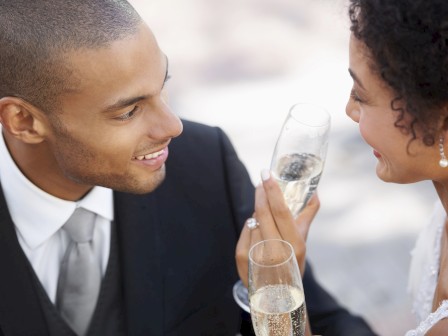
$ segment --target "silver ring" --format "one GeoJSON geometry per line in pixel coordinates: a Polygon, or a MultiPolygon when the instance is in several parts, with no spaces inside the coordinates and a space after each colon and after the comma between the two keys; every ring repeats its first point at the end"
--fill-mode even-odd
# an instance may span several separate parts
{"type": "Polygon", "coordinates": [[[251,217],[252,218],[247,219],[246,223],[247,227],[251,230],[253,230],[257,228],[258,228],[259,224],[256,219],[251,217]]]}

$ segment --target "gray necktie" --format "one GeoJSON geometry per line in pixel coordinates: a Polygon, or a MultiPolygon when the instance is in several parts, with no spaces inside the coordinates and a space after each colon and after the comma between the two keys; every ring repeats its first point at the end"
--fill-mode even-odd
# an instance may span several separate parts
{"type": "Polygon", "coordinates": [[[100,266],[94,256],[92,245],[93,232],[96,214],[82,208],[77,208],[72,215],[64,225],[63,229],[67,232],[71,239],[68,247],[62,262],[59,276],[56,301],[56,305],[62,316],[76,333],[77,335],[82,336],[86,334],[95,308],[100,288],[101,280],[101,273],[100,266]]]}

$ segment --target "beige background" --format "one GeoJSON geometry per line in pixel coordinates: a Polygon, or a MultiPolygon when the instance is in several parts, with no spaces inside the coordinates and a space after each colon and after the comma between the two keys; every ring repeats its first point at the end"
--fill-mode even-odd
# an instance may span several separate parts
{"type": "Polygon", "coordinates": [[[349,30],[346,15],[346,2],[339,0],[131,0],[152,28],[162,48],[169,58],[171,79],[168,85],[172,108],[182,117],[222,127],[230,137],[256,184],[259,180],[259,170],[268,166],[278,132],[290,106],[297,101],[315,101],[326,107],[332,115],[333,122],[327,161],[319,189],[322,208],[311,230],[308,247],[308,253],[320,281],[345,305],[368,320],[380,335],[401,335],[414,324],[409,301],[406,291],[409,254],[417,234],[431,211],[435,196],[429,183],[413,185],[390,185],[379,181],[375,174],[376,160],[358,134],[357,126],[346,117],[344,110],[351,84],[347,71],[349,30]]]}

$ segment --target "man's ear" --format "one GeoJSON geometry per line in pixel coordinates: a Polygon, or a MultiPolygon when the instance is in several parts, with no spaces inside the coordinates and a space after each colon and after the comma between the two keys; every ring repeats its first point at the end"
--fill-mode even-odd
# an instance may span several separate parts
{"type": "Polygon", "coordinates": [[[8,132],[14,137],[26,143],[35,144],[42,142],[44,139],[46,129],[44,124],[43,113],[38,109],[20,98],[14,97],[4,97],[0,99],[0,122],[5,130],[8,132]]]}

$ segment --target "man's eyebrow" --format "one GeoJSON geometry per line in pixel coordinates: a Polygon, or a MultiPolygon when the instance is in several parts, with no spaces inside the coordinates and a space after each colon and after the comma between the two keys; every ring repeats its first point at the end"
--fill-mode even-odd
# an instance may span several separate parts
{"type": "MultiPolygon", "coordinates": [[[[121,99],[109,106],[104,109],[104,113],[112,112],[132,105],[137,103],[142,100],[146,99],[150,97],[149,95],[144,95],[140,96],[121,99]]],[[[170,77],[168,73],[168,58],[165,54],[166,64],[166,68],[164,80],[163,79],[162,89],[170,77]]]]}
{"type": "Polygon", "coordinates": [[[105,108],[104,111],[106,113],[115,111],[132,105],[135,104],[140,101],[148,98],[150,96],[148,95],[145,95],[141,96],[121,99],[119,100],[113,104],[105,108]]]}
{"type": "Polygon", "coordinates": [[[362,83],[355,73],[349,68],[348,71],[353,80],[363,89],[365,90],[365,89],[362,83]]]}

